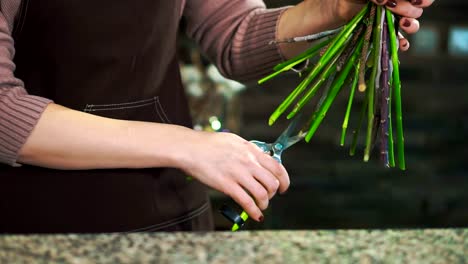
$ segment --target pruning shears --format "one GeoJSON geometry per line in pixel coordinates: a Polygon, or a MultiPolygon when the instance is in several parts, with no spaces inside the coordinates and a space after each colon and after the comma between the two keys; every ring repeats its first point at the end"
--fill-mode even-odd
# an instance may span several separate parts
{"type": "MultiPolygon", "coordinates": [[[[283,151],[305,138],[307,132],[304,128],[297,132],[297,128],[300,120],[301,115],[297,115],[288,126],[277,139],[277,140],[272,143],[266,143],[261,141],[255,140],[249,141],[254,144],[260,148],[264,153],[269,155],[273,157],[277,162],[282,163],[282,159],[281,158],[283,151]]],[[[230,207],[225,204],[219,211],[229,220],[233,223],[231,230],[234,232],[238,230],[243,227],[249,216],[244,210],[240,214],[230,207]]]]}

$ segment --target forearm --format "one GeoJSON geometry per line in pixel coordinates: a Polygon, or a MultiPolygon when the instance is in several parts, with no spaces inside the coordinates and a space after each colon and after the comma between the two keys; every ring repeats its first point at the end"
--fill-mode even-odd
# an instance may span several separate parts
{"type": "Polygon", "coordinates": [[[279,46],[269,43],[273,40],[281,38],[302,36],[338,27],[342,25],[335,20],[325,19],[332,16],[324,14],[323,0],[308,0],[293,7],[287,7],[279,9],[265,9],[264,2],[257,0],[243,1],[239,0],[209,1],[194,0],[188,1],[184,15],[188,21],[187,33],[199,43],[202,50],[218,67],[225,76],[242,82],[256,80],[271,72],[272,68],[283,60],[298,54],[310,46],[311,43],[289,44],[279,46]]]}
{"type": "Polygon", "coordinates": [[[86,169],[119,168],[173,167],[177,166],[178,155],[180,151],[174,143],[181,142],[187,138],[187,134],[192,133],[190,129],[173,125],[131,121],[109,119],[73,110],[51,103],[46,109],[26,142],[20,151],[18,162],[45,167],[60,169],[86,169]]]}

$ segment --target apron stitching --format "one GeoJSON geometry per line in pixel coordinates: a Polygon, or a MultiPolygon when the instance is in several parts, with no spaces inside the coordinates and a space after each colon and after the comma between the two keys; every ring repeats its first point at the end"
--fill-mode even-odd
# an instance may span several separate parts
{"type": "Polygon", "coordinates": [[[154,105],[155,111],[159,117],[163,122],[168,123],[168,121],[164,119],[164,118],[160,112],[160,110],[158,108],[158,103],[157,98],[155,98],[154,105]]]}
{"type": "Polygon", "coordinates": [[[194,218],[200,215],[206,211],[209,207],[208,203],[205,203],[203,206],[187,214],[177,218],[158,224],[130,231],[131,232],[142,232],[155,231],[163,229],[172,226],[176,225],[194,218]]]}
{"type": "Polygon", "coordinates": [[[202,209],[201,207],[199,212],[193,212],[189,214],[186,215],[185,219],[173,220],[172,222],[168,222],[167,224],[162,226],[158,226],[153,229],[147,230],[150,231],[156,231],[170,227],[190,220],[195,218],[199,216],[205,212],[209,209],[209,207],[208,203],[205,203],[205,205],[202,209]]]}
{"type": "Polygon", "coordinates": [[[158,97],[153,97],[148,99],[140,100],[132,102],[119,103],[109,104],[103,104],[95,105],[98,107],[117,106],[131,105],[133,104],[146,103],[150,102],[156,99],[158,97]]]}
{"type": "Polygon", "coordinates": [[[90,109],[88,110],[89,112],[96,111],[106,111],[115,110],[128,109],[141,107],[153,104],[152,102],[149,103],[137,105],[127,106],[119,107],[101,108],[98,107],[94,109],[90,109]]]}
{"type": "Polygon", "coordinates": [[[172,123],[168,117],[167,116],[164,110],[164,108],[163,108],[159,99],[159,97],[156,97],[155,100],[155,107],[160,109],[159,110],[159,112],[157,109],[157,111],[160,116],[160,118],[166,121],[166,123],[172,123]],[[162,114],[163,116],[160,115],[162,114]]]}
{"type": "Polygon", "coordinates": [[[146,227],[130,231],[128,232],[140,232],[155,231],[169,227],[186,221],[194,218],[200,215],[206,211],[209,207],[209,205],[206,201],[202,206],[195,210],[186,214],[176,218],[159,224],[153,225],[146,227]]]}

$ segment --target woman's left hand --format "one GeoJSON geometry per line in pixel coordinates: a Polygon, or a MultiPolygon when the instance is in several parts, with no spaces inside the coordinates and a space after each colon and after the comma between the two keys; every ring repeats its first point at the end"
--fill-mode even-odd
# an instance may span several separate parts
{"type": "MultiPolygon", "coordinates": [[[[312,34],[323,31],[337,28],[345,24],[351,19],[364,7],[368,0],[306,0],[284,12],[279,22],[277,37],[279,39],[294,37],[312,34]]],[[[379,5],[385,5],[389,10],[402,17],[400,20],[400,28],[405,32],[409,34],[416,33],[419,29],[419,23],[418,19],[423,13],[423,9],[431,5],[435,0],[370,0],[379,5]]],[[[284,57],[289,58],[296,56],[309,46],[304,43],[295,45],[279,45],[284,57]]],[[[401,50],[405,51],[409,49],[409,44],[408,40],[404,38],[402,34],[399,34],[401,50]]]]}
{"type": "MultiPolygon", "coordinates": [[[[409,34],[415,34],[419,29],[419,21],[417,20],[423,13],[423,8],[429,7],[435,0],[371,0],[378,5],[384,5],[394,13],[401,16],[400,23],[400,28],[405,32],[409,34]]],[[[330,18],[337,18],[337,22],[341,20],[341,23],[345,23],[354,17],[363,7],[367,0],[327,0],[325,1],[321,1],[321,5],[322,10],[325,14],[329,14],[330,18]]],[[[407,40],[400,34],[400,48],[404,51],[408,50],[409,44],[407,40]]],[[[306,8],[315,8],[316,0],[306,0],[304,2],[309,6],[306,8]]]]}

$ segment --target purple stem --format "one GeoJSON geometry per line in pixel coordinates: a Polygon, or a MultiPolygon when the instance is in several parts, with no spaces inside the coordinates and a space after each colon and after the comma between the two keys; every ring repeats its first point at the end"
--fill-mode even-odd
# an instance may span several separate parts
{"type": "MultiPolygon", "coordinates": [[[[388,120],[389,114],[389,89],[390,91],[389,82],[389,66],[388,33],[389,35],[386,19],[384,19],[384,23],[382,35],[382,55],[381,62],[382,72],[380,80],[381,82],[380,89],[381,87],[381,106],[380,110],[381,122],[381,146],[380,150],[381,154],[381,158],[383,162],[386,167],[390,167],[389,160],[388,144],[389,130],[389,124],[388,120]]],[[[383,15],[385,16],[385,11],[383,15]]]]}

